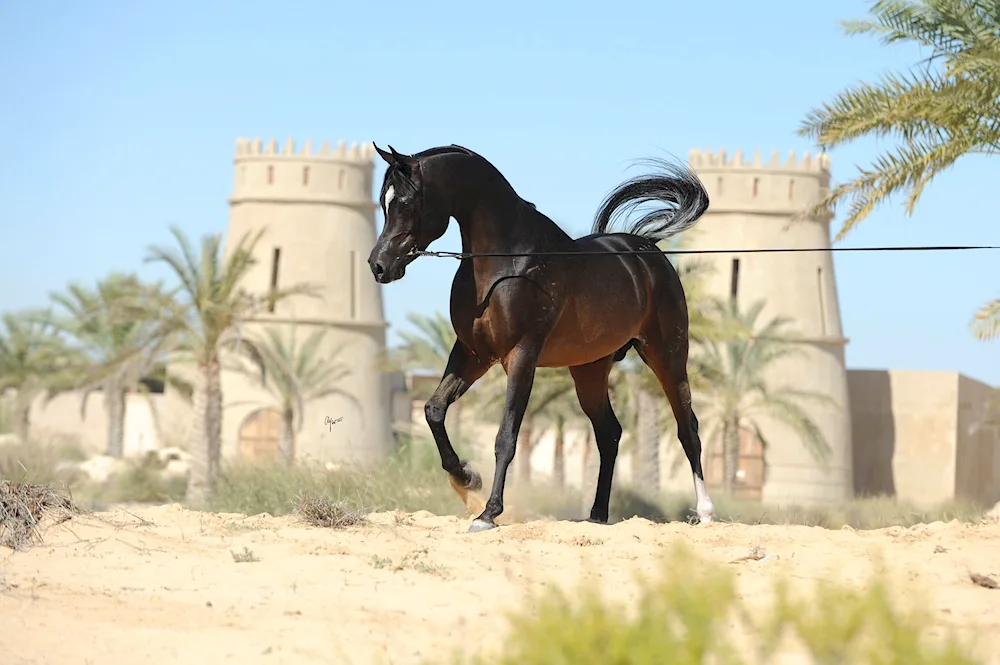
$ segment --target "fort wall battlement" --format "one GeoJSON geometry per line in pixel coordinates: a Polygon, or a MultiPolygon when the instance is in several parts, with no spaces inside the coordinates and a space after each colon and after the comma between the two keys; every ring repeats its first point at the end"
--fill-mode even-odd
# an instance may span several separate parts
{"type": "Polygon", "coordinates": [[[345,140],[341,140],[336,147],[332,148],[329,140],[324,141],[317,152],[313,152],[312,142],[307,139],[298,153],[295,152],[295,144],[293,139],[289,138],[279,152],[277,140],[272,138],[265,145],[260,138],[238,138],[236,142],[235,159],[260,157],[269,158],[277,158],[312,159],[321,160],[326,159],[374,164],[375,151],[373,144],[369,143],[360,144],[355,142],[348,148],[345,140]]]}
{"type": "Polygon", "coordinates": [[[297,152],[294,140],[288,139],[280,150],[276,139],[270,139],[266,144],[259,139],[239,138],[236,142],[234,161],[235,169],[233,191],[229,199],[232,204],[250,202],[337,204],[370,211],[375,209],[372,193],[375,150],[372,143],[353,143],[349,148],[344,140],[332,148],[329,141],[324,141],[317,151],[307,139],[297,152]]]}
{"type": "Polygon", "coordinates": [[[745,160],[742,150],[736,150],[732,157],[728,157],[725,150],[718,151],[693,149],[689,153],[688,162],[702,180],[711,198],[708,213],[733,212],[787,216],[796,215],[809,207],[828,192],[830,179],[830,157],[824,153],[812,156],[808,151],[799,156],[792,150],[783,162],[777,150],[773,151],[769,160],[764,161],[759,150],[754,152],[752,160],[745,160]]]}

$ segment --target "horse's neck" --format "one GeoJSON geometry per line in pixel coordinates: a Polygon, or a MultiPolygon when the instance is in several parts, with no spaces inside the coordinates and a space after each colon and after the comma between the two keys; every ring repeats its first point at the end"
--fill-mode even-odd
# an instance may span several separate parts
{"type": "Polygon", "coordinates": [[[572,242],[572,238],[567,234],[552,220],[537,210],[534,205],[523,200],[512,190],[484,193],[470,209],[455,217],[461,228],[463,252],[485,253],[498,252],[519,252],[542,251],[556,248],[565,242],[572,242]]]}
{"type": "Polygon", "coordinates": [[[539,251],[554,248],[564,242],[571,242],[572,238],[550,219],[519,200],[501,205],[482,205],[470,214],[455,216],[461,230],[462,252],[482,253],[539,251]]]}
{"type": "Polygon", "coordinates": [[[537,211],[534,205],[522,200],[503,176],[491,164],[473,163],[456,161],[454,170],[449,169],[449,176],[459,182],[463,180],[471,186],[460,200],[452,202],[452,216],[460,225],[463,252],[483,253],[536,251],[554,247],[565,241],[573,241],[556,223],[537,211]],[[484,181],[491,184],[480,185],[484,181]]]}

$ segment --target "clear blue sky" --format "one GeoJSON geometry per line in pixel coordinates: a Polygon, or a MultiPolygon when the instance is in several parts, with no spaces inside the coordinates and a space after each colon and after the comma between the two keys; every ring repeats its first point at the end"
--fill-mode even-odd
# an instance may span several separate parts
{"type": "MultiPolygon", "coordinates": [[[[788,0],[703,2],[379,2],[180,0],[156,2],[34,0],[0,5],[0,116],[2,228],[0,247],[0,310],[37,306],[72,279],[92,282],[113,269],[153,270],[141,264],[147,245],[169,242],[168,225],[177,224],[192,237],[225,230],[234,145],[237,136],[380,142],[408,152],[451,142],[466,145],[491,158],[522,194],[574,235],[584,235],[600,200],[636,159],[666,151],[685,158],[690,147],[798,151],[814,148],[793,133],[806,112],[848,84],[915,61],[917,52],[843,34],[836,21],[865,15],[867,3],[788,0]]],[[[835,260],[850,367],[953,369],[1000,385],[1000,345],[976,342],[966,327],[977,306],[1000,293],[1000,253],[838,254],[835,260]]],[[[966,159],[928,188],[915,217],[906,219],[899,204],[879,210],[844,245],[913,244],[1000,244],[995,199],[1000,160],[966,159]]],[[[404,280],[383,288],[391,342],[414,303],[446,312],[454,260],[425,258],[413,263],[404,280]]],[[[832,153],[834,179],[847,179],[876,155],[873,141],[832,153]]],[[[453,228],[433,249],[460,249],[453,228]]]]}

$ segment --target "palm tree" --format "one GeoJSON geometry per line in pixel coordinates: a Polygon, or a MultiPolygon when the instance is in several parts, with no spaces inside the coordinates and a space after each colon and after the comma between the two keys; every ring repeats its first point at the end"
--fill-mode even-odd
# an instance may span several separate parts
{"type": "Polygon", "coordinates": [[[407,314],[407,321],[417,329],[413,332],[404,330],[398,333],[404,343],[390,352],[390,359],[394,366],[401,369],[429,371],[439,376],[443,373],[453,346],[456,340],[456,335],[449,319],[438,311],[430,316],[414,313],[407,314]]]}
{"type": "Polygon", "coordinates": [[[746,432],[758,438],[766,451],[767,439],[758,421],[759,416],[769,416],[781,422],[795,431],[809,451],[819,461],[828,460],[831,450],[821,431],[800,403],[807,400],[831,404],[825,396],[807,391],[769,385],[766,375],[775,362],[801,352],[793,337],[784,331],[790,320],[779,316],[757,329],[757,319],[765,304],[759,301],[741,313],[734,302],[725,304],[724,315],[753,332],[752,336],[740,336],[724,341],[712,341],[700,346],[698,363],[709,382],[709,390],[703,391],[706,410],[701,422],[711,423],[702,436],[710,453],[721,438],[723,453],[723,475],[724,491],[731,492],[738,465],[739,434],[746,432]]]}
{"type": "Polygon", "coordinates": [[[325,355],[323,345],[328,328],[317,328],[300,345],[297,338],[297,329],[294,325],[286,336],[274,327],[265,328],[256,347],[260,351],[265,385],[277,402],[282,415],[282,433],[278,451],[286,465],[293,462],[296,454],[295,435],[303,427],[304,403],[335,394],[353,398],[350,394],[340,388],[341,381],[349,374],[349,370],[336,361],[337,350],[325,355]]]}
{"type": "Polygon", "coordinates": [[[221,374],[225,354],[247,359],[262,367],[264,362],[258,343],[244,332],[245,325],[264,311],[267,306],[297,294],[318,295],[314,286],[301,284],[260,294],[249,293],[241,284],[256,263],[254,250],[264,231],[242,236],[227,257],[222,256],[222,235],[203,236],[200,255],[196,253],[190,242],[178,228],[170,227],[180,249],[150,247],[146,262],[166,263],[181,284],[169,297],[137,304],[147,316],[159,323],[158,334],[171,340],[168,346],[176,360],[193,363],[193,423],[190,431],[189,452],[192,456],[187,498],[194,503],[203,502],[214,488],[215,475],[221,462],[222,399],[221,374]]]}
{"type": "MultiPolygon", "coordinates": [[[[870,8],[875,20],[842,22],[848,34],[878,34],[883,44],[910,42],[925,48],[929,55],[908,75],[886,74],[879,83],[861,83],[839,93],[833,101],[809,112],[798,133],[812,139],[824,150],[867,136],[895,139],[903,144],[879,157],[871,169],[861,169],[857,179],[837,186],[808,212],[812,214],[832,213],[837,205],[850,197],[850,211],[835,239],[840,240],[882,202],[897,192],[906,191],[906,215],[911,215],[926,184],[965,155],[993,155],[1000,151],[1000,5],[994,0],[879,0],[870,8]]],[[[998,329],[998,304],[996,300],[983,307],[972,326],[982,339],[993,337],[998,329]]]]}
{"type": "MultiPolygon", "coordinates": [[[[112,273],[93,289],[77,284],[70,285],[65,293],[52,294],[51,298],[64,312],[54,323],[57,327],[71,336],[80,352],[82,363],[76,368],[79,373],[77,388],[82,389],[81,418],[85,413],[89,395],[96,390],[102,391],[108,420],[106,455],[122,458],[124,450],[124,431],[126,396],[129,391],[149,392],[140,381],[157,369],[167,338],[157,335],[153,322],[135,316],[121,303],[148,298],[160,298],[162,292],[159,284],[145,285],[133,274],[112,273]]],[[[165,379],[178,389],[185,390],[179,379],[166,374],[165,379]]]]}
{"type": "Polygon", "coordinates": [[[20,441],[27,442],[30,431],[30,412],[33,401],[40,395],[51,397],[60,392],[72,389],[75,370],[82,363],[78,353],[69,347],[53,325],[50,312],[3,313],[0,324],[0,397],[9,390],[16,391],[11,406],[14,433],[20,441]]]}

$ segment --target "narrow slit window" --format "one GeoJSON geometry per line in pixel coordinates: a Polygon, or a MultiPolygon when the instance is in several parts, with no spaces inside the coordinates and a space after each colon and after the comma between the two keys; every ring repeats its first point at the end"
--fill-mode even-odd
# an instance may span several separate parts
{"type": "Polygon", "coordinates": [[[269,184],[273,184],[274,179],[274,175],[273,166],[268,166],[267,169],[267,183],[269,184]]]}
{"type": "MultiPolygon", "coordinates": [[[[278,283],[280,256],[280,248],[275,247],[273,251],[272,267],[270,283],[270,291],[272,295],[276,292],[278,283]]],[[[275,304],[273,300],[268,303],[268,313],[274,313],[275,309],[275,304]]]]}
{"type": "Polygon", "coordinates": [[[821,332],[824,337],[827,333],[827,327],[825,303],[823,283],[823,271],[822,267],[817,267],[817,282],[819,306],[820,310],[821,332]]]}
{"type": "Polygon", "coordinates": [[[717,177],[717,193],[720,197],[723,193],[723,186],[724,180],[722,176],[717,177]]]}
{"type": "Polygon", "coordinates": [[[356,250],[351,250],[349,263],[351,272],[350,278],[351,298],[351,320],[358,320],[358,306],[359,302],[358,283],[359,266],[358,257],[356,250]]]}
{"type": "Polygon", "coordinates": [[[735,301],[738,295],[739,277],[739,272],[740,262],[739,258],[735,258],[732,260],[731,281],[730,296],[731,300],[735,301]]]}
{"type": "Polygon", "coordinates": [[[306,166],[303,170],[303,185],[306,186],[309,184],[310,170],[308,166],[306,166]]]}
{"type": "Polygon", "coordinates": [[[754,178],[752,186],[752,195],[755,199],[758,195],[759,191],[759,178],[754,178]]]}
{"type": "Polygon", "coordinates": [[[788,187],[788,197],[789,201],[794,200],[794,195],[795,183],[794,179],[790,179],[788,187]]]}

